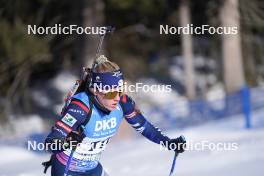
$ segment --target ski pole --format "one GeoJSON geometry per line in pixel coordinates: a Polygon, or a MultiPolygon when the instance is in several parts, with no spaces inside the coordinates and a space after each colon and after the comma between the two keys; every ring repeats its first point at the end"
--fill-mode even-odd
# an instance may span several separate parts
{"type": "MultiPolygon", "coordinates": [[[[107,26],[106,29],[105,33],[101,34],[100,37],[99,43],[98,43],[96,52],[94,60],[100,55],[101,50],[103,43],[105,37],[107,33],[112,33],[115,29],[115,28],[111,26],[107,26]]],[[[92,70],[95,66],[95,62],[92,66],[92,70]]]]}
{"type": "Polygon", "coordinates": [[[169,176],[172,176],[173,173],[175,168],[176,162],[176,161],[178,154],[179,153],[175,152],[172,165],[171,168],[169,176]]]}
{"type": "MultiPolygon", "coordinates": [[[[66,164],[63,176],[67,176],[68,174],[68,170],[69,172],[70,165],[72,161],[73,155],[77,148],[79,143],[78,143],[74,145],[72,145],[71,141],[69,145],[71,150],[69,157],[67,161],[67,164],[66,164]]],[[[80,135],[82,133],[80,131],[74,134],[80,135]]]]}
{"type": "MultiPolygon", "coordinates": [[[[68,140],[71,142],[68,142],[69,148],[71,151],[67,161],[67,163],[65,167],[63,176],[67,176],[68,174],[68,170],[69,172],[70,165],[72,161],[73,155],[77,148],[80,140],[76,140],[79,141],[73,145],[74,144],[70,141],[74,138],[73,137],[69,137],[72,138],[68,140]]],[[[71,135],[76,135],[81,136],[81,134],[82,132],[80,131],[84,129],[80,129],[83,127],[80,127],[79,130],[71,132],[72,133],[74,133],[71,135]]]]}
{"type": "Polygon", "coordinates": [[[68,174],[69,167],[72,160],[72,159],[75,149],[72,149],[70,155],[68,159],[67,164],[65,168],[63,176],[67,176],[68,174]]]}
{"type": "Polygon", "coordinates": [[[107,33],[111,33],[116,29],[114,27],[108,26],[107,25],[105,33],[101,35],[100,34],[100,39],[97,47],[96,56],[95,54],[96,58],[100,53],[104,39],[107,33]]]}
{"type": "MultiPolygon", "coordinates": [[[[169,176],[173,176],[172,175],[175,169],[176,163],[177,158],[179,153],[175,152],[172,165],[171,168],[169,176]]],[[[182,142],[183,140],[184,144],[186,144],[186,140],[184,136],[182,134],[180,137],[182,142]]]]}

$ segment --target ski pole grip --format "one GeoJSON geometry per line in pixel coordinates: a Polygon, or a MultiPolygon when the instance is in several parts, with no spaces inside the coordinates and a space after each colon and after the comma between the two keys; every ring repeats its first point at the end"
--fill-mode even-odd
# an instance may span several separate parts
{"type": "Polygon", "coordinates": [[[182,141],[186,142],[186,140],[184,136],[182,134],[180,137],[182,141]]]}
{"type": "Polygon", "coordinates": [[[106,29],[106,33],[113,33],[115,31],[115,27],[109,26],[107,26],[106,29]]]}

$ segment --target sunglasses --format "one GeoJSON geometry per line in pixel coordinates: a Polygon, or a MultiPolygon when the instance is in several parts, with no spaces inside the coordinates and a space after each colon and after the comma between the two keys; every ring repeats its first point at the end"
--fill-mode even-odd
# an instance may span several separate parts
{"type": "Polygon", "coordinates": [[[112,91],[110,92],[104,93],[105,98],[108,99],[114,99],[117,95],[120,96],[122,95],[122,91],[112,91]]]}

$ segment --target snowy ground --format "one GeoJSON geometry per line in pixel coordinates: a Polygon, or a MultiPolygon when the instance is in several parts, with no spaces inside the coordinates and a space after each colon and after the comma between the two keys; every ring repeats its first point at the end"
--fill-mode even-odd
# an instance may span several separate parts
{"type": "MultiPolygon", "coordinates": [[[[198,142],[205,140],[216,143],[221,142],[238,143],[238,149],[235,151],[212,151],[208,150],[200,151],[188,151],[178,157],[175,175],[186,176],[198,176],[196,175],[209,176],[262,176],[264,159],[264,111],[254,113],[254,128],[250,130],[243,129],[243,119],[240,117],[235,117],[218,121],[211,122],[201,126],[193,127],[178,131],[172,131],[166,132],[171,136],[178,136],[183,133],[189,141],[198,142]]],[[[160,151],[159,146],[141,138],[132,141],[114,142],[110,143],[102,158],[102,163],[111,176],[117,176],[164,176],[168,175],[173,156],[173,153],[169,151],[160,151]]],[[[0,145],[0,176],[41,176],[43,170],[40,164],[43,160],[47,159],[49,155],[42,155],[29,152],[22,148],[6,146],[0,145]]]]}

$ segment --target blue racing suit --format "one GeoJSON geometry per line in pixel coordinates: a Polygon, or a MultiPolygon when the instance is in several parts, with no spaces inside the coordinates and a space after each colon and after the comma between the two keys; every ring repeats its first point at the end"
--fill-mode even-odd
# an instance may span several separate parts
{"type": "MultiPolygon", "coordinates": [[[[77,148],[73,155],[72,161],[69,167],[69,174],[79,176],[99,176],[103,175],[103,170],[101,165],[99,162],[102,151],[104,151],[109,141],[116,133],[124,117],[127,122],[144,136],[150,140],[158,144],[170,140],[167,136],[163,135],[159,129],[154,127],[151,123],[149,123],[135,106],[134,102],[128,95],[122,95],[120,99],[119,103],[115,110],[108,112],[104,111],[94,103],[90,120],[83,129],[84,138],[77,148]]],[[[62,116],[61,120],[57,121],[51,132],[46,139],[46,143],[50,142],[54,139],[61,139],[66,138],[71,131],[76,131],[81,124],[83,123],[90,109],[89,104],[88,92],[80,92],[72,97],[71,102],[67,107],[62,116]]],[[[72,150],[68,149],[69,150],[50,150],[54,153],[52,160],[52,176],[62,176],[70,154],[72,150]]]]}

